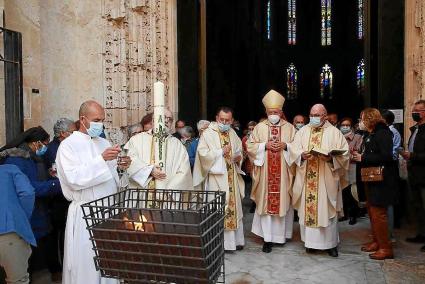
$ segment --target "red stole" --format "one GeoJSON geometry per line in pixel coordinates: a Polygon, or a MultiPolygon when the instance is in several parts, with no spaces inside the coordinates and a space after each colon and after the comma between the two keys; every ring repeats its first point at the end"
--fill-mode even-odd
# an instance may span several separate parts
{"type": "MultiPolygon", "coordinates": [[[[279,215],[280,207],[280,201],[281,179],[281,163],[282,155],[281,151],[277,152],[267,151],[268,175],[267,209],[267,213],[271,215],[279,215]]],[[[273,125],[269,127],[269,142],[281,142],[281,127],[273,125]]]]}

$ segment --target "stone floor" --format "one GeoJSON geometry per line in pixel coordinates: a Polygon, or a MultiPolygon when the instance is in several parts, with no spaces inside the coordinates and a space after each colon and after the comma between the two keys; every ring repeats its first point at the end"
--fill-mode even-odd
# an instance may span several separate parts
{"type": "Polygon", "coordinates": [[[396,230],[395,234],[396,238],[395,249],[396,258],[394,260],[376,261],[369,259],[368,254],[360,251],[361,244],[368,240],[369,229],[369,221],[363,217],[355,226],[350,226],[347,221],[339,223],[340,237],[339,258],[332,258],[324,252],[320,252],[313,254],[307,254],[300,239],[298,223],[294,227],[294,238],[282,247],[275,247],[270,255],[261,252],[262,240],[250,233],[252,214],[245,214],[244,223],[245,227],[246,245],[243,251],[232,253],[227,253],[225,259],[226,283],[238,284],[253,283],[362,283],[425,283],[425,254],[418,251],[421,245],[412,245],[403,241],[410,230],[396,230]]]}
{"type": "MultiPolygon", "coordinates": [[[[238,284],[259,283],[271,284],[276,283],[378,283],[425,283],[425,253],[419,252],[420,245],[412,245],[403,241],[407,235],[411,235],[413,230],[406,228],[394,231],[397,240],[395,244],[395,260],[375,261],[369,259],[368,254],[360,251],[360,245],[368,239],[369,229],[369,221],[363,217],[356,225],[352,226],[340,221],[339,226],[341,242],[339,248],[339,258],[333,258],[324,253],[307,254],[300,240],[298,223],[294,227],[294,238],[283,247],[275,247],[270,254],[261,253],[262,241],[250,232],[253,214],[245,213],[244,220],[246,243],[244,250],[232,253],[226,253],[225,259],[226,283],[238,284]]],[[[34,275],[33,284],[50,284],[48,271],[40,271],[34,275]]]]}

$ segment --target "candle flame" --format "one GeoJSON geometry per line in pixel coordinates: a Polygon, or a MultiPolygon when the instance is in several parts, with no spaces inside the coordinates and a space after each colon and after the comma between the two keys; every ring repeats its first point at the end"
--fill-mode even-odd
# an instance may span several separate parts
{"type": "Polygon", "coordinates": [[[125,228],[128,229],[138,231],[145,231],[144,224],[144,222],[147,222],[147,218],[143,215],[139,215],[138,219],[141,222],[131,221],[126,217],[123,218],[124,224],[125,224],[125,228]]]}

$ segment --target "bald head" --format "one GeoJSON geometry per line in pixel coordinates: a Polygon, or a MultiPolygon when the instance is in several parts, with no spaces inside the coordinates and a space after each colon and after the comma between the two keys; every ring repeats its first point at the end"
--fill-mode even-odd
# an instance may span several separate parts
{"type": "Polygon", "coordinates": [[[311,108],[310,113],[310,126],[315,127],[321,127],[324,123],[326,119],[327,111],[324,105],[322,104],[316,104],[311,108]]]}
{"type": "Polygon", "coordinates": [[[88,115],[89,113],[94,111],[101,110],[103,111],[103,107],[97,102],[93,100],[89,100],[82,103],[79,110],[79,117],[88,115]]]}
{"type": "Polygon", "coordinates": [[[311,109],[310,114],[314,113],[322,115],[327,115],[327,111],[324,105],[322,104],[315,104],[311,109]]]}
{"type": "Polygon", "coordinates": [[[80,128],[79,130],[84,133],[87,133],[87,129],[90,128],[90,122],[103,122],[105,118],[105,114],[104,109],[99,103],[93,100],[88,100],[90,101],[86,101],[81,105],[79,110],[80,128]]]}

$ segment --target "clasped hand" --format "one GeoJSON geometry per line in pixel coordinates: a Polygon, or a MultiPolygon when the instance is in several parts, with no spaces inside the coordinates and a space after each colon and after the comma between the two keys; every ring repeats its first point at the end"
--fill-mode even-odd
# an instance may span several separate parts
{"type": "Polygon", "coordinates": [[[285,142],[271,142],[273,141],[266,143],[266,150],[269,150],[273,152],[279,152],[285,149],[286,149],[287,145],[285,142]]]}
{"type": "Polygon", "coordinates": [[[160,180],[164,180],[166,177],[165,171],[164,173],[159,166],[154,166],[153,170],[152,168],[151,176],[155,179],[160,180]]]}

